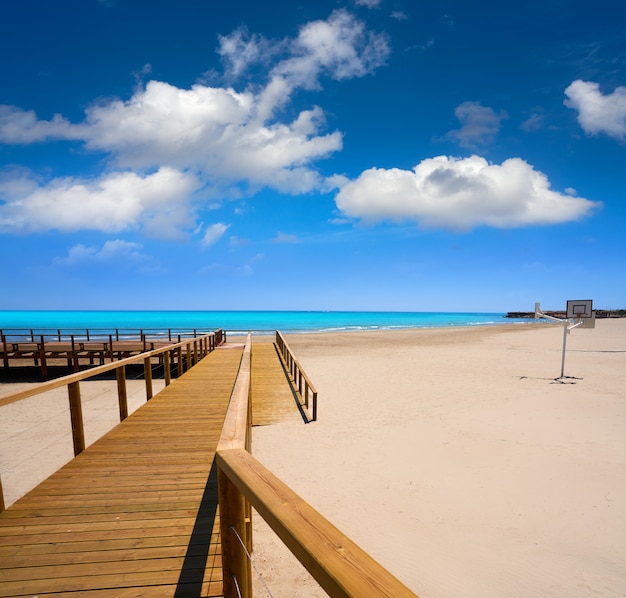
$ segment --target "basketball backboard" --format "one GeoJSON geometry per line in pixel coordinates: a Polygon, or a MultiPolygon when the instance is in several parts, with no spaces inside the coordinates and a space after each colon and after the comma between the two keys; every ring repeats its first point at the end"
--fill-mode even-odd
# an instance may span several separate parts
{"type": "Polygon", "coordinates": [[[594,315],[592,307],[592,300],[567,300],[566,318],[592,318],[594,315]]]}

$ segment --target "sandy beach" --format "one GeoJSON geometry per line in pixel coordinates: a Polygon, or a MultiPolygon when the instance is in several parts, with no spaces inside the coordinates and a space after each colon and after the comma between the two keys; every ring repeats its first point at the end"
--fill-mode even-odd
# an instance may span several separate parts
{"type": "MultiPolygon", "coordinates": [[[[562,326],[528,324],[492,327],[289,336],[288,342],[319,391],[319,421],[308,425],[284,424],[254,429],[253,454],[422,598],[626,596],[626,320],[600,320],[594,330],[573,330],[568,337],[564,382],[554,380],[561,374],[562,326]]],[[[324,596],[256,517],[255,558],[274,596],[324,596]]]]}
{"type": "MultiPolygon", "coordinates": [[[[309,424],[289,423],[253,428],[253,452],[257,458],[422,598],[626,596],[626,320],[599,320],[594,330],[574,330],[568,337],[564,379],[559,381],[563,335],[561,326],[529,324],[357,333],[289,335],[287,341],[319,392],[319,421],[309,424]]],[[[72,456],[65,389],[47,398],[34,398],[0,408],[0,469],[8,505],[72,456]]],[[[312,597],[325,595],[258,517],[254,518],[254,561],[274,597],[312,597]]],[[[113,381],[82,384],[88,443],[116,422],[117,408],[113,381]]],[[[131,409],[146,401],[138,380],[131,409]]],[[[13,384],[0,386],[0,395],[19,388],[13,384]]],[[[268,595],[257,578],[255,596],[268,595]]]]}

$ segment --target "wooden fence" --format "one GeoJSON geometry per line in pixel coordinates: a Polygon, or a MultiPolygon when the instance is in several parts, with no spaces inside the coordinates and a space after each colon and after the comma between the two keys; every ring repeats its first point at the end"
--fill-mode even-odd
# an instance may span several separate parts
{"type": "Polygon", "coordinates": [[[305,407],[309,410],[309,394],[311,397],[311,421],[317,421],[317,400],[318,394],[316,389],[293,354],[280,331],[276,331],[276,344],[280,351],[286,366],[296,385],[297,389],[304,401],[305,407]]]}
{"type": "Polygon", "coordinates": [[[222,550],[223,588],[225,598],[252,598],[251,564],[249,556],[252,552],[251,513],[252,507],[257,511],[327,593],[332,598],[366,597],[416,598],[415,594],[360,548],[274,475],[250,454],[251,421],[250,400],[250,339],[249,335],[216,454],[222,550]]]}
{"type": "MultiPolygon", "coordinates": [[[[153,397],[153,380],[152,375],[153,359],[157,359],[164,364],[164,377],[166,387],[171,383],[172,366],[176,366],[177,377],[215,349],[223,337],[221,330],[186,340],[105,365],[98,366],[54,380],[32,385],[32,387],[0,398],[0,407],[47,391],[66,386],[68,391],[74,451],[75,456],[79,454],[85,449],[85,441],[80,390],[80,381],[114,370],[116,374],[120,421],[124,420],[128,415],[126,380],[126,365],[143,362],[147,401],[153,397]]],[[[0,513],[5,509],[1,478],[0,480],[0,513]]]]}

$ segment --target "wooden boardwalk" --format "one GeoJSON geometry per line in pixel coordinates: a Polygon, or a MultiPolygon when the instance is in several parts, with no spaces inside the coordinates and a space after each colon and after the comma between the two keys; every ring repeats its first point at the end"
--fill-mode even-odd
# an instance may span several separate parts
{"type": "MultiPolygon", "coordinates": [[[[0,597],[17,596],[145,597],[160,596],[223,596],[217,489],[214,456],[242,354],[243,345],[225,345],[214,351],[80,455],[0,514],[0,597]]],[[[276,348],[272,342],[253,343],[251,391],[256,426],[302,417],[276,348]]]]}
{"type": "Polygon", "coordinates": [[[217,494],[214,455],[242,354],[242,347],[217,349],[106,435],[0,515],[0,596],[57,596],[72,592],[74,596],[222,596],[220,551],[216,520],[217,494]]]}
{"type": "MultiPolygon", "coordinates": [[[[275,343],[269,342],[257,342],[252,345],[251,368],[251,386],[252,420],[253,426],[266,425],[286,421],[303,421],[303,415],[291,385],[289,381],[275,343]]],[[[308,416],[304,413],[304,417],[308,420],[308,416]]]]}

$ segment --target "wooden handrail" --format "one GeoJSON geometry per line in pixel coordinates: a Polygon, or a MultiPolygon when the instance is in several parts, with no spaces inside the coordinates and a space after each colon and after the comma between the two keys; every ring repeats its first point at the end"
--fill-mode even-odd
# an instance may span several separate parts
{"type": "Polygon", "coordinates": [[[249,334],[216,454],[222,550],[223,590],[225,598],[251,598],[252,592],[250,561],[246,552],[252,553],[251,522],[251,507],[257,511],[331,598],[379,598],[416,598],[415,594],[347,537],[250,454],[250,357],[249,346],[252,338],[249,334]]]}
{"type": "MultiPolygon", "coordinates": [[[[218,467],[218,500],[220,507],[220,534],[222,549],[222,561],[223,589],[225,598],[240,598],[240,595],[247,598],[252,597],[252,577],[251,564],[244,552],[252,553],[252,517],[250,504],[232,482],[230,478],[218,467]],[[236,586],[232,580],[238,581],[236,586]]],[[[250,450],[251,440],[251,404],[250,397],[251,365],[251,333],[248,333],[239,369],[217,448],[216,455],[225,450],[250,450]]]]}
{"type": "MultiPolygon", "coordinates": [[[[126,340],[140,340],[145,337],[151,340],[172,340],[173,336],[181,335],[186,338],[196,338],[219,331],[213,330],[209,332],[200,332],[196,329],[148,328],[137,329],[129,328],[122,329],[118,328],[92,328],[88,329],[76,328],[57,329],[47,328],[34,329],[14,328],[4,328],[0,330],[0,335],[18,339],[23,338],[25,342],[35,342],[42,336],[51,341],[55,340],[59,342],[65,340],[69,342],[71,337],[89,340],[107,339],[111,335],[119,342],[121,336],[126,340]],[[115,334],[111,333],[115,329],[115,334]]],[[[23,342],[18,340],[12,342],[23,342]]]]}
{"type": "MultiPolygon", "coordinates": [[[[79,454],[85,449],[84,430],[81,399],[79,382],[112,370],[116,371],[118,399],[120,412],[120,422],[128,416],[125,366],[143,361],[146,387],[146,400],[152,399],[152,368],[151,359],[172,352],[177,352],[179,357],[178,368],[178,376],[183,373],[180,349],[186,345],[188,357],[187,369],[191,368],[190,347],[195,344],[195,363],[214,350],[217,345],[215,333],[210,333],[197,338],[190,338],[167,346],[142,353],[136,356],[124,359],[108,364],[94,367],[82,372],[75,373],[50,381],[34,384],[30,388],[0,397],[0,407],[64,386],[68,387],[68,392],[74,451],[75,456],[79,454]]],[[[1,482],[0,480],[0,513],[5,509],[1,482]]],[[[165,376],[166,385],[170,384],[171,380],[169,376],[165,376]]],[[[169,364],[169,359],[163,361],[169,364]]]]}
{"type": "MultiPolygon", "coordinates": [[[[34,384],[32,388],[27,389],[1,397],[0,398],[0,406],[8,404],[51,390],[68,385],[74,382],[80,381],[131,364],[141,362],[148,358],[156,357],[166,352],[175,350],[179,347],[187,346],[193,343],[193,337],[164,347],[152,350],[108,364],[93,367],[82,372],[78,372],[52,380],[40,383],[34,384]]],[[[211,333],[204,336],[207,337],[212,337],[215,333],[211,333]]],[[[208,352],[213,351],[213,347],[208,352]]]]}
{"type": "Polygon", "coordinates": [[[317,403],[318,395],[317,391],[291,350],[280,331],[276,331],[276,342],[287,368],[293,380],[300,395],[304,400],[304,404],[307,409],[309,408],[309,392],[312,398],[311,421],[317,421],[317,403]]]}
{"type": "MultiPolygon", "coordinates": [[[[346,536],[244,449],[230,449],[217,452],[217,464],[220,469],[251,504],[328,594],[334,598],[366,597],[415,598],[415,594],[346,536]]],[[[226,582],[224,589],[226,597],[226,582]]]]}

